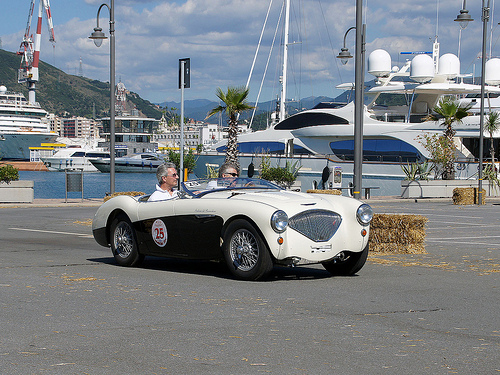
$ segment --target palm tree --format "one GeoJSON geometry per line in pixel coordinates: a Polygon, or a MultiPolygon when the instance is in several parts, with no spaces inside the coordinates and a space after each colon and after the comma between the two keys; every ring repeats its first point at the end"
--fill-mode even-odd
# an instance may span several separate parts
{"type": "Polygon", "coordinates": [[[442,120],[441,125],[445,126],[444,135],[448,140],[448,147],[453,148],[449,153],[450,156],[445,165],[443,175],[443,180],[453,180],[455,176],[454,161],[455,163],[455,154],[453,138],[456,132],[453,127],[453,123],[461,123],[463,118],[469,115],[469,111],[472,106],[472,104],[461,105],[458,101],[450,97],[442,97],[433,109],[435,113],[428,116],[428,120],[438,121],[442,120]]]}
{"type": "Polygon", "coordinates": [[[494,169],[495,164],[495,160],[494,156],[495,150],[494,151],[493,133],[497,131],[500,127],[500,114],[497,112],[490,112],[485,123],[485,128],[488,132],[490,136],[490,153],[492,162],[492,166],[494,169]]]}
{"type": "Polygon", "coordinates": [[[227,93],[223,92],[221,88],[217,88],[216,95],[223,104],[216,107],[209,112],[206,118],[207,119],[213,115],[218,113],[225,112],[228,118],[228,126],[229,124],[227,146],[225,162],[230,162],[239,165],[238,158],[237,135],[238,131],[237,126],[238,115],[246,110],[253,109],[254,107],[248,104],[246,100],[248,96],[249,90],[243,87],[228,87],[227,93]]]}

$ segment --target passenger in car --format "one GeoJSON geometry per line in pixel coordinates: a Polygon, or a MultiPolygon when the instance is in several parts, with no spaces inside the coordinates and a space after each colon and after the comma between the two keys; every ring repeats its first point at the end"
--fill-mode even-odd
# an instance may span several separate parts
{"type": "MultiPolygon", "coordinates": [[[[239,177],[239,168],[237,165],[233,163],[228,162],[223,164],[222,164],[220,168],[219,169],[219,178],[235,178],[239,177]]],[[[209,190],[218,188],[217,181],[218,180],[213,180],[208,183],[206,189],[209,190]]]]}
{"type": "Polygon", "coordinates": [[[179,177],[174,163],[167,162],[167,163],[162,164],[157,167],[156,175],[158,180],[158,184],[156,186],[156,191],[149,197],[148,201],[155,201],[166,200],[178,197],[178,191],[173,188],[177,186],[177,182],[179,177]]]}

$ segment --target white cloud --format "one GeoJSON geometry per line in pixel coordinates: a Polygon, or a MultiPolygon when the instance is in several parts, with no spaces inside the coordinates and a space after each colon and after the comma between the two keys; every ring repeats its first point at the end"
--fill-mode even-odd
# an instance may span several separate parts
{"type": "MultiPolygon", "coordinates": [[[[116,35],[116,73],[129,89],[152,101],[179,100],[178,79],[178,58],[190,57],[192,70],[191,87],[186,93],[186,98],[204,98],[215,99],[215,88],[245,84],[269,3],[263,0],[183,0],[173,1],[147,0],[123,1],[115,1],[116,35]]],[[[325,0],[292,1],[291,40],[302,42],[290,46],[291,74],[289,92],[334,96],[340,93],[333,89],[336,84],[353,80],[354,64],[340,65],[335,57],[342,46],[345,31],[355,24],[355,1],[325,0]],[[301,90],[292,88],[293,82],[300,82],[305,87],[301,90]]],[[[95,26],[95,15],[102,0],[53,0],[52,4],[57,42],[55,51],[47,40],[46,34],[42,36],[41,58],[71,74],[78,72],[81,57],[85,77],[109,81],[109,41],[97,49],[88,37],[95,26]]],[[[437,22],[436,0],[409,0],[403,1],[369,0],[364,12],[367,23],[366,54],[377,48],[387,49],[396,65],[405,61],[400,51],[431,50],[437,22]]],[[[439,39],[442,53],[458,53],[458,24],[453,21],[462,6],[460,0],[439,0],[439,39]]],[[[462,34],[461,46],[462,68],[471,70],[479,49],[481,37],[480,5],[470,1],[468,8],[475,20],[462,34]]],[[[250,97],[256,96],[282,2],[275,0],[272,9],[251,86],[250,97]]],[[[271,81],[266,83],[262,99],[269,100],[278,94],[280,36],[278,37],[267,76],[271,81]]],[[[3,48],[15,52],[21,41],[25,19],[23,15],[23,20],[17,21],[16,32],[2,34],[3,48]]],[[[108,11],[102,10],[100,22],[104,32],[109,33],[108,11]]],[[[355,33],[351,32],[347,39],[347,45],[354,54],[355,33]]],[[[41,33],[47,33],[45,24],[41,33]]]]}

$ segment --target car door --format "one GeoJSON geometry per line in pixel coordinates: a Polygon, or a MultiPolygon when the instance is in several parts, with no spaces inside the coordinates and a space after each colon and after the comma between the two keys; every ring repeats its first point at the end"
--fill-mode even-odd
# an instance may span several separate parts
{"type": "Polygon", "coordinates": [[[221,257],[220,242],[220,237],[223,224],[223,219],[217,213],[217,206],[224,202],[224,200],[218,200],[201,198],[199,199],[181,199],[176,201],[175,208],[176,225],[180,241],[182,252],[178,255],[195,259],[216,259],[221,257]]]}
{"type": "Polygon", "coordinates": [[[135,223],[136,232],[141,251],[145,254],[165,256],[174,256],[183,252],[182,249],[181,237],[177,227],[174,207],[177,200],[172,198],[171,200],[147,202],[140,202],[138,206],[138,215],[139,221],[135,223]]]}

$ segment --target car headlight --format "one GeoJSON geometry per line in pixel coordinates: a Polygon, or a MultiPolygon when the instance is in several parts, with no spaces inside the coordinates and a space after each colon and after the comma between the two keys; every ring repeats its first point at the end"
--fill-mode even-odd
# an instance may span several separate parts
{"type": "Polygon", "coordinates": [[[287,215],[284,211],[280,210],[274,213],[271,218],[271,226],[276,233],[281,233],[285,231],[288,225],[288,217],[287,215]]]}
{"type": "Polygon", "coordinates": [[[362,204],[362,205],[358,207],[356,215],[358,220],[362,225],[366,225],[370,223],[373,217],[373,209],[367,204],[362,204]]]}

